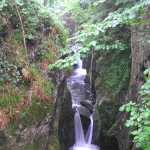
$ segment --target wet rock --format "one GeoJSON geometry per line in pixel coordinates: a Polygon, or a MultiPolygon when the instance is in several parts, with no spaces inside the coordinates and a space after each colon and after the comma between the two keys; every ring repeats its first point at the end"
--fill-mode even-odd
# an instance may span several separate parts
{"type": "Polygon", "coordinates": [[[4,132],[5,131],[0,131],[0,146],[2,146],[6,144],[7,142],[7,138],[4,132]]]}

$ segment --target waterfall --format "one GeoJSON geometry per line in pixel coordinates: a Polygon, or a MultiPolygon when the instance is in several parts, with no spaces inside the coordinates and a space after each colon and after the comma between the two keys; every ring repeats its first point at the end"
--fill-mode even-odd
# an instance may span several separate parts
{"type": "Polygon", "coordinates": [[[82,60],[80,59],[78,59],[77,67],[74,70],[72,75],[67,81],[67,86],[71,94],[72,102],[72,108],[75,109],[74,121],[75,135],[75,144],[69,149],[72,150],[99,150],[98,146],[92,144],[93,128],[93,116],[89,110],[87,109],[89,108],[84,108],[80,103],[81,101],[85,101],[87,100],[85,95],[87,90],[86,87],[85,81],[84,80],[87,74],[86,70],[82,68],[82,60]],[[90,119],[90,123],[85,135],[84,136],[84,131],[82,125],[81,117],[80,116],[80,112],[81,114],[86,116],[90,119]]]}
{"type": "Polygon", "coordinates": [[[84,133],[81,120],[79,111],[78,110],[77,108],[76,111],[74,118],[75,130],[75,144],[76,146],[85,145],[85,140],[84,133]]]}
{"type": "Polygon", "coordinates": [[[92,144],[93,126],[93,115],[90,116],[90,124],[86,134],[86,137],[85,137],[82,125],[80,114],[78,110],[78,108],[76,108],[75,116],[74,116],[75,132],[75,142],[74,146],[69,149],[72,150],[99,150],[98,146],[92,144]]]}
{"type": "Polygon", "coordinates": [[[84,68],[82,68],[83,64],[81,58],[80,60],[79,58],[78,63],[78,68],[82,69],[84,68]]]}
{"type": "Polygon", "coordinates": [[[89,145],[90,144],[92,143],[93,129],[93,115],[91,115],[90,118],[90,124],[88,130],[86,134],[86,141],[89,145]]]}

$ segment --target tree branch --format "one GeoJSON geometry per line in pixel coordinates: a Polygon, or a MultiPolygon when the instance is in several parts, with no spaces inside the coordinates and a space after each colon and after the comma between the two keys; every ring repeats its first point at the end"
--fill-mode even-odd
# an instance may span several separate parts
{"type": "Polygon", "coordinates": [[[27,44],[26,46],[25,32],[23,23],[21,15],[18,7],[15,1],[14,0],[15,8],[16,9],[19,19],[22,32],[23,42],[26,53],[27,65],[29,65],[28,55],[27,44]]]}

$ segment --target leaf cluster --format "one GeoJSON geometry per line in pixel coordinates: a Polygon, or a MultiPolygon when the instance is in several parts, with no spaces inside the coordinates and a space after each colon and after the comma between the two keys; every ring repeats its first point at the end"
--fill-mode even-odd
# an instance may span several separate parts
{"type": "MultiPolygon", "coordinates": [[[[148,0],[141,0],[137,2],[133,1],[115,1],[111,2],[112,6],[116,7],[114,11],[112,7],[106,14],[105,17],[98,18],[100,21],[93,19],[93,14],[95,15],[99,13],[99,9],[102,6],[108,7],[111,4],[106,1],[103,1],[99,0],[101,1],[96,1],[89,3],[92,5],[85,9],[84,9],[80,7],[76,4],[74,10],[72,5],[71,4],[71,8],[73,15],[76,10],[81,9],[83,12],[88,9],[89,11],[89,7],[92,8],[88,14],[88,16],[90,16],[86,21],[86,19],[81,23],[79,28],[80,30],[74,37],[70,39],[70,41],[74,40],[75,41],[81,45],[81,47],[79,51],[81,57],[83,57],[92,52],[93,50],[97,52],[102,53],[121,52],[124,50],[126,50],[130,49],[129,38],[130,37],[124,37],[120,38],[114,31],[119,30],[120,34],[126,34],[126,30],[124,33],[121,28],[126,28],[130,26],[139,22],[140,18],[140,12],[150,5],[150,1],[148,0]]],[[[68,57],[64,60],[58,61],[59,63],[52,65],[59,69],[61,65],[57,65],[57,64],[61,64],[62,61],[63,65],[63,66],[67,66],[71,63],[68,63],[68,57]],[[65,62],[69,64],[67,65],[64,65],[65,62]]],[[[104,12],[103,8],[100,12],[104,12]]],[[[72,60],[74,59],[70,59],[69,61],[72,60]]],[[[72,57],[74,56],[69,56],[72,57]]]]}
{"type": "Polygon", "coordinates": [[[8,62],[7,60],[2,60],[0,57],[0,84],[2,85],[6,83],[11,83],[15,85],[21,80],[21,76],[19,70],[18,72],[17,66],[13,64],[8,62]]]}

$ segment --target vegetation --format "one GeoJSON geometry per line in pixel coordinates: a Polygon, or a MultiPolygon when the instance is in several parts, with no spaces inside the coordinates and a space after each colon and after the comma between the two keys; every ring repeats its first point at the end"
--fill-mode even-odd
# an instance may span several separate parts
{"type": "MultiPolygon", "coordinates": [[[[108,2],[104,1],[91,1],[83,2],[82,6],[77,1],[71,4],[67,4],[66,9],[70,11],[78,22],[79,24],[79,30],[75,37],[74,37],[69,40],[76,40],[76,43],[79,43],[81,46],[80,50],[72,56],[68,56],[66,59],[59,60],[54,64],[49,66],[51,69],[56,68],[63,69],[70,66],[74,63],[76,63],[77,57],[84,57],[88,55],[86,54],[93,53],[100,53],[100,55],[112,55],[112,53],[122,53],[129,50],[131,45],[129,41],[131,35],[123,33],[124,31],[128,33],[131,32],[127,29],[134,27],[134,26],[145,25],[149,24],[149,20],[144,20],[143,17],[145,14],[146,7],[149,7],[150,1],[144,0],[136,2],[137,1],[116,1],[108,2]],[[117,35],[123,34],[125,35],[121,37],[117,35]],[[78,13],[83,14],[80,18],[78,13]],[[108,7],[111,10],[107,10],[108,7]],[[97,17],[99,20],[101,21],[97,21],[97,17]],[[100,13],[98,15],[97,11],[100,13]],[[92,16],[96,14],[97,16],[92,16]]],[[[131,101],[127,104],[121,107],[121,110],[124,110],[130,114],[129,120],[126,121],[126,126],[131,128],[131,133],[136,144],[136,146],[141,148],[144,150],[148,150],[149,148],[150,135],[149,134],[150,117],[149,110],[150,112],[149,101],[148,97],[149,93],[148,89],[149,87],[149,80],[147,79],[146,83],[142,87],[140,92],[141,98],[140,102],[135,103],[131,101]]],[[[104,84],[104,87],[112,89],[113,94],[120,91],[120,89],[117,89],[122,87],[123,83],[128,81],[129,72],[123,72],[122,69],[127,61],[122,63],[123,66],[121,66],[121,62],[117,62],[121,68],[116,67],[115,63],[117,60],[111,63],[111,65],[108,72],[105,72],[102,84],[104,84]],[[123,76],[118,74],[125,74],[124,79],[120,82],[123,76]]],[[[128,68],[128,63],[127,63],[126,67],[128,68]]],[[[149,74],[147,69],[146,73],[149,74]]],[[[126,69],[124,70],[128,71],[130,70],[126,69]]]]}
{"type": "Polygon", "coordinates": [[[131,130],[131,135],[133,135],[134,142],[135,142],[137,147],[144,149],[142,150],[147,150],[149,149],[150,141],[150,69],[147,69],[144,73],[146,81],[142,86],[139,92],[140,96],[140,102],[136,103],[131,101],[127,104],[123,105],[120,109],[122,111],[124,111],[130,114],[129,118],[126,122],[126,127],[130,128],[131,130]]]}
{"type": "MultiPolygon", "coordinates": [[[[131,149],[136,150],[137,147],[143,150],[149,150],[150,140],[150,68],[150,53],[148,52],[150,40],[149,31],[150,20],[149,19],[150,14],[149,10],[150,4],[150,0],[0,0],[0,130],[7,130],[14,134],[19,130],[23,130],[41,122],[48,114],[53,114],[52,110],[56,107],[55,92],[57,87],[56,82],[61,80],[57,76],[60,71],[66,72],[65,77],[69,75],[73,66],[80,57],[87,63],[83,65],[86,66],[88,73],[98,96],[98,108],[102,123],[102,131],[105,127],[105,132],[110,129],[113,125],[119,127],[114,131],[119,131],[124,134],[122,127],[123,121],[117,126],[119,113],[117,108],[124,104],[120,109],[122,119],[122,114],[128,114],[129,115],[125,125],[129,130],[132,139],[135,144],[131,149]],[[107,125],[107,120],[103,122],[105,115],[106,111],[111,124],[107,125]],[[79,46],[79,50],[73,53],[72,46],[79,46]],[[114,106],[107,105],[108,101],[114,106]],[[140,90],[137,88],[143,83],[140,90]],[[107,101],[104,105],[103,106],[103,101],[107,101]],[[110,112],[114,112],[112,117],[110,112]],[[114,109],[109,112],[110,108],[114,109]],[[144,77],[142,73],[144,70],[144,77]],[[126,105],[126,99],[128,102],[126,105]]],[[[53,134],[55,143],[54,145],[49,145],[50,149],[59,149],[57,136],[53,134]]],[[[37,144],[32,143],[24,147],[28,150],[37,149],[37,144]]],[[[114,136],[119,141],[118,135],[114,136]]]]}
{"type": "Polygon", "coordinates": [[[0,105],[2,116],[6,116],[5,117],[7,121],[2,120],[2,122],[7,122],[0,125],[0,128],[7,127],[8,124],[20,120],[19,122],[25,126],[31,124],[33,124],[37,121],[43,119],[52,108],[53,96],[53,84],[45,75],[45,78],[43,73],[47,71],[47,67],[49,63],[53,63],[59,55],[59,48],[63,48],[66,46],[67,30],[63,26],[58,20],[55,15],[51,15],[48,9],[45,9],[46,7],[35,0],[25,1],[27,0],[2,0],[0,3],[0,44],[1,42],[0,51],[1,51],[0,56],[0,105]],[[41,114],[38,114],[40,110],[41,114]]]}
{"type": "MultiPolygon", "coordinates": [[[[85,13],[86,14],[87,14],[87,10],[89,11],[94,9],[95,11],[93,12],[100,11],[98,10],[104,6],[104,10],[107,5],[112,5],[112,8],[110,6],[110,9],[116,9],[114,11],[106,12],[102,9],[101,13],[103,13],[101,17],[99,16],[94,17],[91,19],[87,19],[91,21],[87,21],[86,16],[83,20],[85,21],[79,26],[79,31],[75,37],[72,39],[77,41],[76,42],[81,44],[82,46],[80,49],[80,51],[70,58],[70,57],[65,60],[60,60],[53,65],[51,66],[50,64],[50,69],[57,67],[60,68],[68,67],[73,64],[69,62],[72,61],[75,63],[76,59],[75,58],[81,55],[83,58],[87,53],[91,53],[93,48],[95,50],[93,51],[98,51],[106,53],[114,51],[121,51],[129,49],[129,42],[127,37],[126,37],[121,40],[120,37],[113,37],[117,34],[114,33],[124,29],[129,26],[143,24],[147,24],[148,22],[147,21],[144,23],[142,19],[141,20],[141,16],[144,12],[144,8],[150,4],[150,2],[146,0],[142,1],[136,2],[133,1],[129,2],[115,1],[117,2],[110,2],[106,3],[106,1],[102,1],[90,2],[89,0],[90,6],[87,2],[87,9],[80,8],[82,11],[83,17],[85,13]],[[96,22],[97,18],[102,20],[101,21],[101,22],[97,21],[96,22]],[[117,9],[113,8],[113,7],[117,7],[117,9]],[[104,20],[102,18],[105,16],[104,20]],[[65,61],[67,63],[64,65],[65,61]]],[[[66,7],[72,7],[68,10],[72,10],[71,13],[75,14],[74,13],[74,11],[81,13],[81,11],[79,11],[78,12],[79,6],[79,1],[76,1],[70,6],[70,2],[66,7]],[[72,5],[76,5],[73,7],[72,5]]],[[[80,18],[78,21],[80,22],[80,18]]],[[[89,15],[91,15],[90,12],[89,15]]]]}

